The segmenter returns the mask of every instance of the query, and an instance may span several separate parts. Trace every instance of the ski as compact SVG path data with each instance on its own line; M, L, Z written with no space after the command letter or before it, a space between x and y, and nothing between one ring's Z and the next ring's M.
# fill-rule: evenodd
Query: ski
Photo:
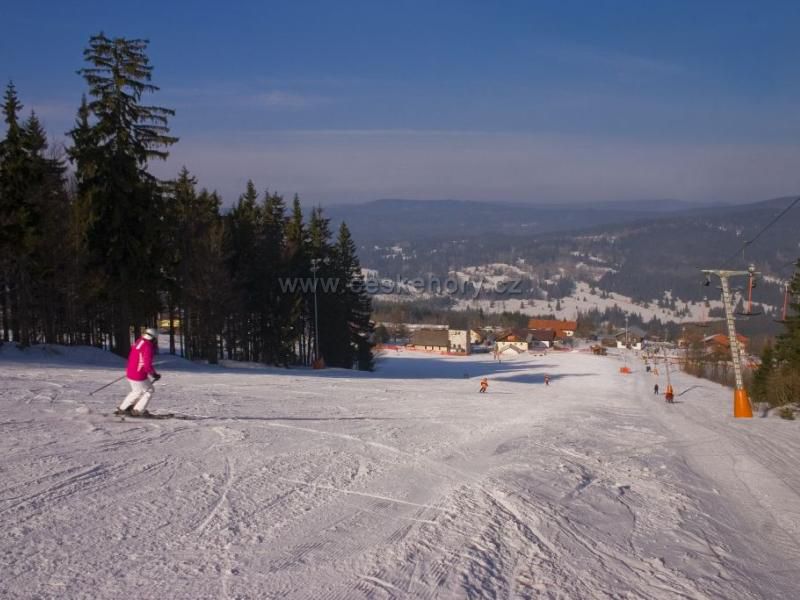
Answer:
M152 413L148 415L141 415L137 416L129 414L118 414L112 413L108 416L113 416L122 421L129 419L134 420L157 420L168 419L191 420L196 420L196 418L189 415L174 413Z
M176 415L173 413L151 413L144 415L124 415L125 418L138 419L166 419L175 418Z

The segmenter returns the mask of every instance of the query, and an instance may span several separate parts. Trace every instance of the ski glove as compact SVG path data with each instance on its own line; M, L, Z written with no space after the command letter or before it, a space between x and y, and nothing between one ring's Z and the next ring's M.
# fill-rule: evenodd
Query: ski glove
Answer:
M157 381L160 380L161 376L159 373L155 373L152 375L153 381Z

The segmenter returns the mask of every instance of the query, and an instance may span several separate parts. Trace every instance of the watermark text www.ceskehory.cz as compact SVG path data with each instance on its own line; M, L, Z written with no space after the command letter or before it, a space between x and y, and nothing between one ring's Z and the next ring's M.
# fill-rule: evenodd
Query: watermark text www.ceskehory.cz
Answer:
M435 277L404 279L385 279L368 278L354 282L344 282L338 278L322 277L318 278L304 277L279 278L281 293L321 293L325 294L342 293L348 289L357 292L364 291L370 295L387 294L407 294L454 295L476 299L482 294L505 296L523 295L522 279L508 279L492 281L483 279L475 281L452 277L443 278Z

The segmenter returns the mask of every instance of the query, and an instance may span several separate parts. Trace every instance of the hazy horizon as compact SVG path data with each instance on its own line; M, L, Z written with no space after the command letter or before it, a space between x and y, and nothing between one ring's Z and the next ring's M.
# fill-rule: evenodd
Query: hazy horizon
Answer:
M331 201L319 204L323 207L343 207L365 205L386 202L443 203L456 203L491 204L510 206L526 206L549 207L572 206L598 206L635 205L641 203L646 205L659 202L671 202L686 208L714 206L734 206L790 198L790 196L780 196L778 197L752 200L744 200L740 202L693 202L672 198L643 198L624 200L603 199L595 200L576 200L569 202L550 202L534 200L524 201L505 200L501 198L493 199L429 198L396 198L390 197L341 202ZM301 198L303 205L309 204Z

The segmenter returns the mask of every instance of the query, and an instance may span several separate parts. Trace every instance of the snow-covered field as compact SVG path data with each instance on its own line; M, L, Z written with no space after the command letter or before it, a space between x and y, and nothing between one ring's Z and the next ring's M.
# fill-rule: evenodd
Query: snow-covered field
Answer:
M679 403L667 405L651 391L655 380L631 354L632 376L618 373L626 358L560 352L496 363L484 355L464 358L403 354L382 357L377 373L201 367L167 357L152 409L197 416L197 420L123 421L108 415L127 390L123 381L91 397L87 393L121 374L121 360L93 349L18 350L7 346L0 351L0 597L7 598L589 598L797 598L800 587L800 424L775 418L731 419L731 391L679 374L673 376ZM478 380L486 374L490 381L489 394L478 394Z
M710 300L708 309L701 303L689 304L682 301L676 302L676 309L688 311L686 315L678 316L675 311L657 306L657 300L653 300L647 307L634 301L629 297L615 293L604 299L597 290L592 294L590 285L584 282L577 282L575 290L571 296L560 299L558 303L554 300L513 299L511 300L457 299L455 310L480 309L487 313L511 312L515 311L532 316L550 314L559 319L575 320L580 314L595 310L602 312L615 306L629 314L638 316L645 321L656 318L664 322L686 323L690 322L707 321L709 308L723 308L722 300ZM764 305L765 310L772 311L774 307Z

